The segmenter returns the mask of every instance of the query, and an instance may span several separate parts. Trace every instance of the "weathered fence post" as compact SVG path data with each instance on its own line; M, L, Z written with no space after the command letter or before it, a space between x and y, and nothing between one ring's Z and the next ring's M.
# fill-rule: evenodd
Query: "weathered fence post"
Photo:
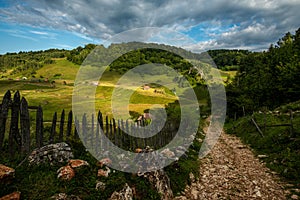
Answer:
M114 144L117 145L118 145L117 138L117 133L116 122L114 118L112 119L113 125L113 131L114 129L113 133L114 131L113 136Z
M6 123L8 115L8 109L10 105L11 101L11 94L9 90L8 90L4 96L3 98L2 105L0 109L0 150L2 149L3 141L4 141L5 133Z
M96 139L95 146L95 150L98 155L99 151L99 144L101 147L101 142L100 144L101 140L99 143L100 136L99 138L100 134L101 129L100 131L101 122L100 121L102 120L101 113L99 110L97 116L96 131Z
M124 126L124 122L122 118L121 120L121 128L122 142L122 147L125 148L127 144L126 145L127 140L127 136L129 135L125 134L124 133L125 127Z
M134 144L135 140L134 142L134 137L129 134L130 133L132 133L129 123L129 121L127 118L126 122L125 127L126 125L126 133L129 139L129 149L133 150L134 148Z
M117 134L118 146L121 148L123 148L122 140L122 136L121 131L122 133L121 129L121 125L120 122L121 124L120 120L117 121L118 125L117 129L118 131L117 132L118 136Z
M49 143L51 144L55 141L54 140L56 133L56 128L57 116L57 112L55 112L53 116L51 131L49 139Z
M86 114L84 114L82 118L82 132L83 140L85 147L87 144L87 121Z
M21 101L20 108L20 118L21 132L22 132L21 136L22 140L21 149L22 153L28 153L30 149L30 120L29 115L28 104L25 98L23 96Z
M116 126L116 122L114 118L112 119L113 123L113 129L115 133L117 129Z
M104 141L107 141L102 144L106 145L103 147L105 148L109 147L109 142L108 142L110 137L109 122L108 116L106 116L105 120L106 118L106 130L105 135L107 140Z
M21 137L20 135L18 125L19 127L19 119L20 101L20 95L18 90L14 95L13 101L11 111L12 109L11 116L11 122L9 136L9 151L11 156L15 155L14 154L14 144L13 140L14 138L17 144L17 149L20 150L21 144Z
M106 116L105 120L106 118L106 130L105 135L108 136L109 132L109 127L108 116Z
M89 140L90 138L90 145L93 150L94 148L94 143L95 145L94 140L94 128L95 124L94 119L94 114L92 114L92 119L91 130L89 134L90 135Z
M60 125L59 140L59 142L62 142L63 140L63 132L64 126L65 114L65 110L63 109L61 116Z
M68 143L69 141L72 129L73 115L71 110L68 115L67 130L66 137Z
M112 121L110 118L109 122L110 132L109 137L109 139L112 143L113 137L113 130Z
M99 110L98 115L98 121L100 124L100 128L101 126L102 131L104 131L103 118L102 114Z
M145 119L143 115L141 123L142 130L142 134L145 135L146 131L145 130L146 126L145 123ZM148 140L144 137L145 138L141 138L141 140L143 148L147 147L146 146L146 140Z
M43 107L39 106L36 113L36 144L37 148L39 148L43 146L43 113L42 108Z
M75 124L74 135L74 139L77 140L79 139L78 131L80 127L79 125L79 121L75 115Z
M102 144L102 138L101 138L103 133L104 133L103 117L101 112L99 110L97 120L98 120L98 124L97 128L100 130L96 133L97 135L95 136L99 139L96 140L101 142L97 144L101 146ZM100 135L101 132L101 137Z

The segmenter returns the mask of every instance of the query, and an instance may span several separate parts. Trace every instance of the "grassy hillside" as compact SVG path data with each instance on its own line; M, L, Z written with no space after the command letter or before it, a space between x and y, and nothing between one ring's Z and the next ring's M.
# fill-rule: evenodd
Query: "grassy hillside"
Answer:
M71 110L72 104L72 97L74 80L75 80L77 72L80 66L72 63L64 58L59 59L55 59L55 63L45 65L36 71L35 78L24 80L18 80L21 78L21 74L15 74L11 76L8 74L5 75L10 77L0 80L0 100L8 89L14 91L19 90L22 96L23 96L28 100L29 104L34 106L41 105L44 111L45 121L50 121L54 112L61 112L62 109ZM174 102L177 98L169 93L162 94L154 92L155 88L151 88L147 91L140 88L135 91L130 101L129 109L134 112L143 113L144 109L149 109L154 104L160 104L164 106L169 103ZM96 108L100 109L105 115L111 115L111 109L106 105L110 105L112 93L116 83L121 76L118 72L107 71L102 77L100 83L97 88L96 97ZM163 89L159 85L157 89ZM50 83L54 81L56 83ZM6 80L11 79L13 80Z
M41 68L36 71L36 77L42 77L50 79L55 79L69 81L74 81L75 78L80 65L77 65L69 61L68 62L65 58L62 58L58 59L54 59L55 63L53 64L47 64L45 65Z

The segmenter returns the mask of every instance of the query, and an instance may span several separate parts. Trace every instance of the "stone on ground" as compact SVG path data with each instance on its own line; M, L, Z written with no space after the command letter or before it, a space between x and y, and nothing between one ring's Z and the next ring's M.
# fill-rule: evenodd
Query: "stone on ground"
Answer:
M63 142L59 143L47 145L37 149L33 150L28 159L30 165L37 165L45 163L49 163L51 165L68 162L72 157L73 159L73 154L69 145Z
M68 166L64 166L58 169L57 174L58 172L58 177L59 179L68 181L72 179L75 175L75 171L74 170L71 166L67 165Z
M21 193L19 192L13 192L13 193L6 195L0 198L0 200L20 200Z
M0 165L0 183L5 184L9 183L13 180L15 172L15 170L14 169L1 164Z
M109 199L110 200L132 200L133 198L133 190L129 187L130 186L126 183L123 189L118 192L117 191L113 192L113 193Z

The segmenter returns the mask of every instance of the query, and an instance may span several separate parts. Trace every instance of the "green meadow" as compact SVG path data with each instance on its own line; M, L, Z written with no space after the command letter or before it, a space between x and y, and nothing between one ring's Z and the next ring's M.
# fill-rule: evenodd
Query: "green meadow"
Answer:
M42 105L45 121L50 121L55 111L59 113L64 109L68 111L72 109L72 97L76 75L81 65L77 65L63 58L60 59L55 59L55 64L48 64L37 70L35 74L35 78L27 78L27 80L22 80L22 74L15 74L10 76L10 70L4 74L7 78L0 80L0 98L2 99L7 90L11 90L11 92L20 91L21 96L26 98L30 106L35 106ZM147 109L151 108L152 104L159 104L163 106L175 101L177 97L165 88L156 85L145 91L142 86L138 88L127 88L133 90L134 90L129 102L129 110L133 112L142 113ZM97 87L95 97L95 108L101 110L102 113L110 116L112 113L111 108L111 98L117 82L120 79L121 75L117 72L106 71L101 78ZM164 93L155 93L155 90L162 90L167 91ZM86 96L87 101L90 97Z

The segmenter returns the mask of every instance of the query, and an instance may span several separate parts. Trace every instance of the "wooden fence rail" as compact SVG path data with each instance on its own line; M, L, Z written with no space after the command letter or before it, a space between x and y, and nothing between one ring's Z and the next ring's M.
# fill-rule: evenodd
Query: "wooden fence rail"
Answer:
M97 114L97 116L91 115L91 120L87 121L87 114L83 115L82 119L74 118L72 111L67 114L67 121L65 110L62 111L59 119L57 112L54 113L52 120L50 133L48 133L44 130L43 111L42 106L29 106L25 98L21 98L19 91L15 92L13 99L10 91L7 91L0 105L0 151L4 151L4 143L6 134L8 134L8 150L12 157L17 151L27 155L33 148L37 148L50 143L75 140L82 139L83 143L91 147L98 152L99 148L110 144L103 144L101 137L105 136L115 145L127 150L133 150L137 148L144 148L147 146L157 149L169 143L175 135L178 127L167 123L159 133L149 138L138 138L139 134L144 130L141 128L147 124L144 119L135 123L128 120L119 120L111 119L107 116L104 117L100 111ZM29 110L33 108L36 112L35 122L30 120ZM34 133L30 132L32 125L36 128ZM150 130L154 131L158 130Z

